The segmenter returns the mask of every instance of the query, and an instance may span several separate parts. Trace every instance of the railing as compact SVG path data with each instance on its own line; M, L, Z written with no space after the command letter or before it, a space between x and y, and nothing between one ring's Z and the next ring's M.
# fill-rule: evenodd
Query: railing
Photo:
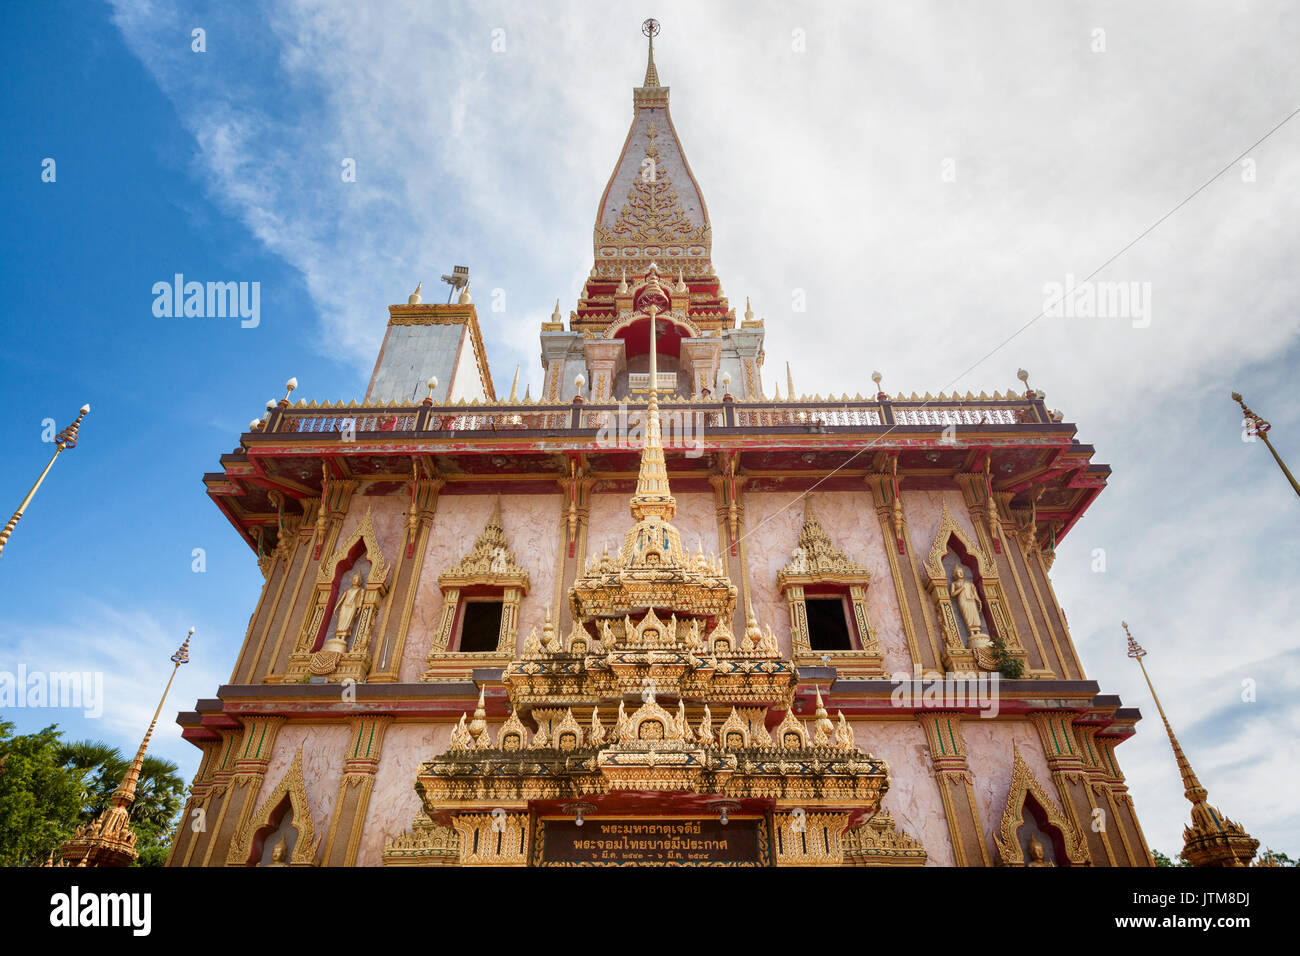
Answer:
M667 436L674 433L698 434L701 429L752 428L789 428L814 431L830 428L961 426L1008 426L1052 422L1040 399L982 396L970 399L897 400L803 400L791 402L747 401L668 401L660 406L661 429ZM266 429L276 433L461 432L619 429L620 433L644 427L645 403L593 404L575 402L562 404L464 404L439 406L347 407L290 407L275 410Z
M416 431L418 422L418 413L411 411L397 411L389 413L372 411L353 413L322 413L318 411L288 409L281 412L276 432L326 432Z

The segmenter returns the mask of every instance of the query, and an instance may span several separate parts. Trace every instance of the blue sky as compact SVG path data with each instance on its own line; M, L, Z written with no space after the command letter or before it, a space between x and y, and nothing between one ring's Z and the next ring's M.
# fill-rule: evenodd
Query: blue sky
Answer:
M0 558L0 668L103 671L106 713L96 721L53 709L7 713L26 731L56 720L71 732L134 748L186 627L198 626L192 664L182 670L168 708L188 707L227 679L261 583L252 555L205 495L201 479L291 374L305 399L361 396L392 304L457 263L470 264L496 381L539 382L537 327L556 301L571 309L591 260L591 221L630 120L631 92L645 68L639 22L652 12L665 26L655 52L678 130L713 219L715 264L734 305L749 295L767 322L768 378L789 359L800 390L864 392L876 367L890 391L939 391L1042 308L1044 284L1087 275L1296 108L1298 17L1288 4L968 5L623 4L379 3L163 4L123 0L110 4L26 3L6 10L0 236L9 333L0 344L6 405L0 483L8 513L49 458L42 420L64 424L89 401L80 445L62 457ZM1237 388L1271 422L1281 451L1300 466L1300 403L1292 386L1300 353L1300 118L1253 151L1253 179L1234 167L1098 277L1150 284L1152 323L1142 329L1123 319L1042 319L955 384L960 390L1009 389L1021 365L1115 470L1109 488L1061 547L1053 576L1089 676L1149 716L1119 752L1152 846L1176 850L1188 810L1138 668L1123 655L1122 617L1133 626L1174 725L1214 802L1276 849L1300 850L1294 793L1300 733L1296 499L1261 446L1245 443L1228 392ZM179 272L197 280L260 282L262 322L154 317L151 287ZM192 772L198 756L165 718L154 748ZM206 53L191 51L192 28L206 29ZM340 181L342 159L356 160L357 182ZM44 158L57 161L56 183L40 181ZM205 549L206 572L192 571L193 548ZM482 306L499 289L504 311Z

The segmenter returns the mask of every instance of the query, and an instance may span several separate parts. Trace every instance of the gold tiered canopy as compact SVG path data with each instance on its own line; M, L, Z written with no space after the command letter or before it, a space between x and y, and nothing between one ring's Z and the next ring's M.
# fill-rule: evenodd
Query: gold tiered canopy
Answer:
M860 825L876 815L889 784L887 764L858 750L843 714L833 721L818 696L811 726L794 713L795 669L780 653L770 627L763 633L753 618L739 641L730 629L737 593L715 557L685 555L671 520L676 510L663 460L652 333L649 411L635 494L630 503L633 524L618 555L593 558L568 592L574 622L566 641L559 638L549 617L540 637L534 630L502 676L510 713L494 735L488 728L486 692L474 713L461 716L447 752L423 764L417 780L428 821L460 830L463 862L551 862L545 835L582 812L609 818L652 808L656 817L683 820L730 813L750 819L761 847L751 862L773 854L786 861L842 863L860 838L907 863L924 861L924 852L904 837ZM820 824L810 842L805 823L814 812ZM498 850L481 854L481 842Z

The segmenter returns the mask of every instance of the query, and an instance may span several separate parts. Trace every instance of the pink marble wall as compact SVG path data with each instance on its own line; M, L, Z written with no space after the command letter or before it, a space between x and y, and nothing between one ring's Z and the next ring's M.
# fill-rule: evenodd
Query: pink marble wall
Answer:
M962 492L958 490L930 491L909 491L903 490L902 500L914 551L919 562L925 561L934 542L945 506L966 535L974 542L978 541Z
M712 493L675 494L678 509L672 523L679 532L683 547L692 557L699 541L706 555L719 550L719 545L714 500ZM607 543L612 554L621 546L627 531L634 525L629 509L629 494L600 493L592 496L589 519L588 542L588 554L600 554Z
M967 718L961 726L972 770L975 796L991 857L996 858L992 835L999 825L1006 805L1014 760L1013 745L1017 747L1026 763L1048 795L1063 809L1063 803L1050 776L1037 731L1031 723Z
M745 511L744 540L749 571L751 602L760 627L772 626L783 655L791 655L790 621L787 602L778 589L776 579L779 570L788 563L803 521L803 507L799 494L791 492L746 493L744 497ZM743 589L739 599L744 599Z
M519 495L502 501L503 527L518 561L530 574L531 587L521 606L516 650L520 650L527 635L534 626L541 632L549 605L554 620L556 616L556 577L561 554L561 511L563 499L558 491L553 495Z
M835 542L854 562L867 568L872 575L867 594L867 608L871 623L876 631L887 675L900 672L912 675L912 662L902 624L902 618L886 552L887 544L882 533L872 496L865 490L860 493L847 492L813 493L810 499L823 527Z
M385 562L391 569L396 560L403 541L405 516L405 510L409 503L409 495L365 496L362 487L351 499L348 512L344 518L336 542L336 547L341 546L356 530L368 509L371 516L371 522Z
M872 572L867 603L869 617L877 633L887 673L899 671L911 674L912 666L882 534L871 495L865 489L861 492L814 492L808 497L824 529L849 558ZM761 625L771 623L784 653L790 653L790 628L787 604L777 586L777 574L789 562L804 520L805 502L798 493L755 493L745 495L747 551L754 609Z
M399 681L419 681L434 633L441 623L443 596L436 579L470 550L487 523L497 499L493 495L445 495L440 496L424 561L399 672ZM521 604L519 630L520 643L533 625L542 627L547 603L553 601L558 546L560 495L518 495L501 497L502 527L517 562L530 573L530 591Z
M955 861L941 795L933 773L924 729L914 721L876 721L868 723L852 723L858 749L886 761L890 771L890 788L881 804L891 813L898 828L923 844L927 850L927 866L955 866Z
M356 862L358 866L381 866L383 848L389 840L409 830L419 810L420 802L414 787L420 763L446 750L452 727L446 724L394 724L388 728L363 829Z
M327 832L336 799L351 728L343 724L288 724L280 729L256 803L259 808L283 778L301 747L303 778L310 808L315 837L323 839Z

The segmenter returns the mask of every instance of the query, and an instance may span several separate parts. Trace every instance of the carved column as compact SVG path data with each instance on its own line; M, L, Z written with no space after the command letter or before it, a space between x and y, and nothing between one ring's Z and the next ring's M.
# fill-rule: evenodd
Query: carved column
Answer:
M446 482L439 478L413 478L411 500L408 505L403 548L399 551L393 574L392 590L376 630L375 651L373 668L367 680L372 683L398 681L412 615L435 518L439 494Z
M898 602L902 623L913 665L913 676L920 677L922 673L938 671L941 667L941 657L932 617L934 611L925 597L916 568L917 562L912 550L905 516L893 468L885 472L871 472L866 475L866 482L873 499L883 535L887 545L886 552Z
M239 833L244 832L256 808L256 801L269 764L278 732L288 718L276 715L246 717L243 721L243 732L238 751L235 755L233 773L227 786L218 819L213 825L214 837L204 857L203 865L222 864L231 865L229 854ZM233 865L242 865L244 861L238 861Z
M225 730L218 732L219 740L202 744L204 754L199 769L192 784L167 861L168 866L192 866L197 852L199 861L203 859L215 832L213 828L216 822L234 770L234 755L237 751L241 737L238 731Z
M1082 673L1059 619L1053 624L1055 604L1045 575L1035 574L1036 569L1042 569L1037 560L1041 543L1038 539L1036 513L1036 496L1042 492L1039 485L1037 493L1030 498L1029 508L1010 508L1011 494L997 493L1011 521L1004 524L1004 536L1009 556L1018 576L1017 582L1025 599L1026 610L1034 627L1046 643L1040 642L1043 647L1046 665L1061 679L1082 679ZM1048 591L1049 597L1044 599L1044 590Z
M391 716L366 715L350 720L351 732L342 775L321 859L324 866L351 866L355 864L386 730L395 719Z
M721 339L715 337L685 339L681 341L681 356L683 368L691 377L691 396L699 396L706 387L716 395L716 380L720 364L721 352Z
M570 474L557 480L563 493L562 526L564 541L557 578L558 588L555 619L560 633L566 634L572 622L571 611L563 597L566 590L573 582L586 557L591 498L591 492L596 480L577 459L570 459Z
M723 453L720 457L718 472L708 478L715 492L715 509L719 531L719 541L726 544L721 555L731 581L736 584L740 592L732 624L733 633L740 635L745 631L745 609L750 593L745 544L743 539L744 511L742 491L747 479L744 475L737 474L734 453Z
M1101 838L1109 844L1117 865L1138 866L1154 865L1137 821L1123 776L1114 757L1113 750L1116 740L1099 737L1100 727L1075 724L1074 729L1088 777L1090 795L1094 805L1104 811L1100 817L1093 817L1099 822Z
M618 374L626 368L626 347L623 339L584 339L583 344L587 367L590 375L590 401L595 404L606 404L613 402L613 387Z
M1109 844L1094 826L1097 804L1090 788L1082 754L1075 737L1073 713L1062 711L1039 711L1029 715L1037 729L1050 772L1062 803L1062 809L1085 839L1094 865L1107 861L1111 866L1116 865L1116 859Z
M927 711L915 713L915 717L925 730L934 774L939 787L957 866L990 866L991 861L973 789L973 779L961 729L962 713Z

